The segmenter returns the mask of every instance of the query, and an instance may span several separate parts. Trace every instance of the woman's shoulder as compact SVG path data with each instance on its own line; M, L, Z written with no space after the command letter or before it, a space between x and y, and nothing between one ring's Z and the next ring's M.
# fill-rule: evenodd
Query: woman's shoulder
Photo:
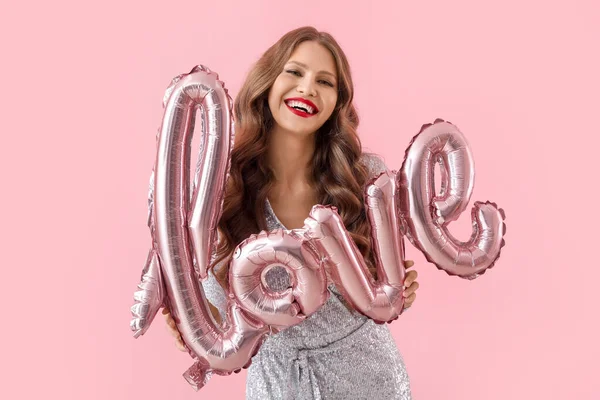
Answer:
M374 153L368 152L363 152L361 156L361 162L367 169L369 176L373 177L380 174L388 169L383 158L379 155Z

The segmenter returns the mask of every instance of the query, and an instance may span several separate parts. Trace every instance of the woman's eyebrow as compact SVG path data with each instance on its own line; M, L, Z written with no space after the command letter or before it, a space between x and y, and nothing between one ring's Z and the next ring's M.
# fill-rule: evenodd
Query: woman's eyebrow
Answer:
M289 61L288 63L296 64L297 65L303 68L308 69L309 69L307 65L303 63L296 61ZM336 77L335 74L332 73L328 71L322 70L317 73L329 75L335 78Z

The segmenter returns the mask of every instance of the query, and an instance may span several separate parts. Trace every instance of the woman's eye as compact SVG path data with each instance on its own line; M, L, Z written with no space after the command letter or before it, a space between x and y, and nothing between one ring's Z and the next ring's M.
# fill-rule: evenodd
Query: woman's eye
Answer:
M333 83L330 82L325 80L320 80L319 83L332 87L334 87Z
M301 76L300 72L299 72L295 70L287 70L286 72L296 76Z

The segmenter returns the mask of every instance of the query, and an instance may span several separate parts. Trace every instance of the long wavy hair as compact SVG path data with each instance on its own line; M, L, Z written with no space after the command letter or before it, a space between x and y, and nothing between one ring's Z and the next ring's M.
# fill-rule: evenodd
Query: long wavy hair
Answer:
M338 79L338 97L336 106L330 118L315 134L315 150L312 162L311 184L316 191L319 204L335 206L351 236L374 274L370 237L371 230L365 212L363 190L369 174L361 161L362 147L356 130L359 120L353 101L354 90L348 60L339 45L330 34L318 31L312 27L302 27L287 33L263 54L250 71L234 103L234 111L236 127L236 139L232 150L230 174L225 190L222 214L218 226L220 238L212 268L231 256L236 246L251 235L267 229L265 216L267 196L274 182L274 175L267 162L268 138L274 122L268 103L269 90L298 45L306 41L314 41L322 45L330 51L336 63ZM222 286L228 286L228 262L213 272Z

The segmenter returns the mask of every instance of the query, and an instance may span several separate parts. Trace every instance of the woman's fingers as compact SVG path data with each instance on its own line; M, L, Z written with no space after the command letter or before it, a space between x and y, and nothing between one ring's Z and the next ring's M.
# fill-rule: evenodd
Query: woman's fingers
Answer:
M415 301L416 297L416 293L414 293L408 297L405 301L404 306L405 309L411 306L414 301Z
M418 275L417 271L408 271L405 277L404 284L405 288L406 287L410 286L413 282L415 282L418 276Z
M171 315L169 310L165 307L162 311L166 321L167 327L171 335L175 337L176 347L181 351L187 352L187 350L184 343L180 333L178 330L175 322Z
M168 326L172 328L176 328L176 324L170 313L166 314L164 314L165 316L165 320Z
M186 348L183 341L180 336L179 337L176 341L176 346L179 350L184 352L188 350Z
M419 287L419 283L418 282L414 282L406 289L405 290L403 295L406 299L407 298L416 292L416 291Z
M406 260L405 259L404 264L405 269L408 269L412 267L413 265L414 267L414 261L410 260Z

